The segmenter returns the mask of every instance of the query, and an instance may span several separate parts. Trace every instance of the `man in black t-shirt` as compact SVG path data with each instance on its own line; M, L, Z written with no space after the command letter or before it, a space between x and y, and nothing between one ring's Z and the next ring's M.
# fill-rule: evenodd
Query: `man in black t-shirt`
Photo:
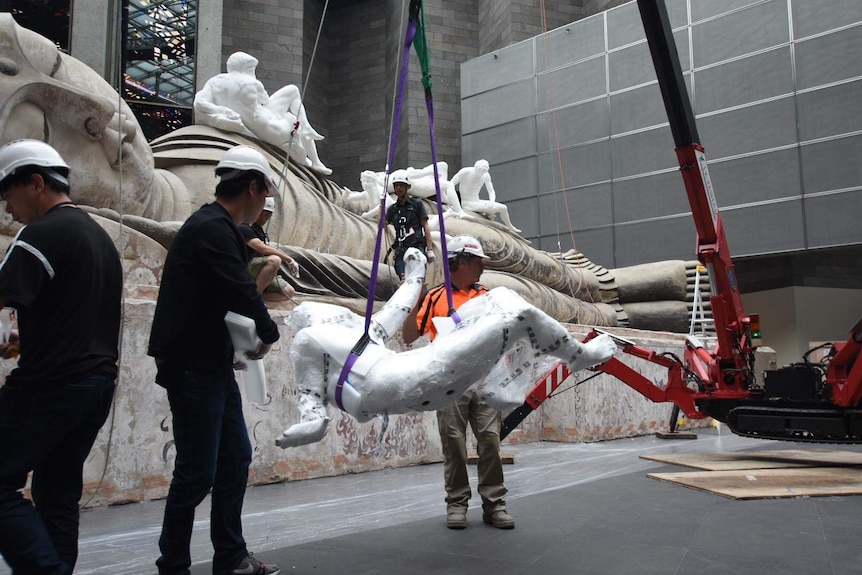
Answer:
M295 290L280 273L283 263L293 277L298 277L299 271L299 266L293 258L270 244L265 229L275 209L275 202L273 197L267 197L264 207L257 219L251 224L243 223L239 227L247 246L248 268L258 287L260 293L265 301L275 302L287 300L295 294Z
M215 171L220 178L214 202L201 207L187 219L173 240L166 258L147 353L156 359L158 384L166 389L172 413L172 426L176 451L175 468L167 498L159 546L161 555L156 562L160 575L188 575L191 562L190 546L196 508L211 492L210 537L214 549L213 572L229 574L276 575L281 571L276 565L263 564L248 552L242 533L241 515L252 451L242 410L242 398L233 371L234 351L224 318L228 310L253 319L261 343L255 351L245 353L249 359L261 359L280 335L247 269L246 244L238 228L239 223L256 220L267 198L277 193L268 160L251 146L236 146L225 153Z
M386 210L386 222L394 227L395 233L395 242L393 246L394 259L394 268L399 278L403 280L404 274L404 252L411 247L417 248L425 254L430 265L434 260L433 243L428 222L428 215L424 205L420 199L408 197L408 191L411 185L406 174L402 169L393 173L392 181L397 201Z
M0 355L11 358L20 349L20 360L0 390L0 552L15 573L71 574L77 559L79 513L78 503L82 493L82 467L110 410L116 382L123 278L119 255L107 232L69 199L68 165L50 145L37 140L19 140L0 147L0 194L13 218L23 224L0 264L0 306L16 308L20 332L12 332L8 340L0 343ZM21 495L30 470L32 503Z

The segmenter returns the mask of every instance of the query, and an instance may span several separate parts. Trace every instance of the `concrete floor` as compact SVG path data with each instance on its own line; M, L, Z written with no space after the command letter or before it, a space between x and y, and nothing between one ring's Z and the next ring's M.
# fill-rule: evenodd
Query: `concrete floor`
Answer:
M862 550L855 530L862 515L862 497L833 497L737 501L649 479L644 472L681 469L638 458L641 454L805 448L798 444L747 439L705 428L696 440L660 440L652 436L588 444L539 443L504 447L516 462L505 467L509 509L516 519L516 530L500 531L482 524L480 504L474 496L464 532L445 529L441 464L430 465L249 488L244 511L244 530L250 549L265 562L281 564L283 574L497 574L714 574L839 574L862 573ZM154 574L163 500L84 511L77 574ZM194 575L210 573L211 547L208 540L208 502L200 506L192 547ZM835 449L862 451L862 446L831 446ZM0 575L11 573L4 565Z

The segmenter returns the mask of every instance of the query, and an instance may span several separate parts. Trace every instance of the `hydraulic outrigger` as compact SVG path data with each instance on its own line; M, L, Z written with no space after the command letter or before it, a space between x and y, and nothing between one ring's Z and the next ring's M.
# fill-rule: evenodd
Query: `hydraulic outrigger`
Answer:
M682 73L664 0L637 0L674 140L675 148L697 231L697 258L708 270L712 292L710 297L717 339L716 347L710 351L696 337L688 336L682 360L671 354L659 354L616 337L625 353L667 368L667 382L660 387L615 357L594 369L613 376L654 402L672 402L690 419L713 418L728 425L734 433L754 437L800 441L862 443L862 361L857 361L862 340L862 320L854 326L847 341L825 344L829 350L824 359L816 363L808 360L809 351L800 363L766 372L762 382L758 382L755 369L755 349L760 343L758 315L745 313L728 245L709 176L704 149L699 140L695 121ZM505 436L532 411L542 403L569 374L564 365L559 365L537 383L523 405L505 419L501 436ZM595 328L585 337L586 342L602 332Z

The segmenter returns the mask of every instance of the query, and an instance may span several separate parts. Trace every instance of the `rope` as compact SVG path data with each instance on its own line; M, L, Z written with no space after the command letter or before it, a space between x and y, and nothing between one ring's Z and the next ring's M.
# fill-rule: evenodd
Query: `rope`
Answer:
M577 250L570 209L566 192L565 176L561 154L561 148L559 130L555 105L552 74L547 74L549 101L549 105L551 112L560 187L562 192L569 233L573 249ZM541 0L540 5L543 33L548 31L546 6L545 0ZM564 267L560 237L559 222L556 223L557 248L560 255L560 268ZM550 56L549 43L544 41L544 46L546 70L550 70ZM591 291L586 289L591 305L596 306L596 302L593 297ZM577 286L568 286L573 296L577 291ZM555 214L558 210L556 208L558 194L554 193ZM582 270L576 266L578 273L582 275ZM603 315L597 312L597 317L603 317ZM580 283L584 286L583 278Z
M305 92L308 85L316 54L323 28L324 22L328 9L329 0L325 0L313 48L305 78L300 91L300 106L303 106ZM299 125L298 114L293 129L291 132L285 152L285 157L280 174L281 180L279 188L279 198L284 206L284 194L286 186L286 175L290 160L290 152L296 132L300 124ZM272 218L267 222L265 231L268 235L270 225Z
M118 254L121 264L125 248L123 195L123 139L121 133L117 143L118 173L118 197L117 210L119 214L117 246ZM115 428L117 395L115 390L112 401L108 431L107 444L104 463L97 483L90 496L80 507L87 507L97 494L103 484L106 474L111 455L112 442ZM122 372L124 346L123 344L125 329L125 281L124 279L121 295L120 326L118 344L118 358L117 362L118 378ZM119 60L118 65L117 113L121 112L123 103L121 82L123 78L122 59ZM117 47L121 44L122 36L121 25L116 25ZM118 118L118 129L122 130L122 118ZM118 19L121 24L126 19Z
M421 0L415 0L411 5L411 13L415 9L417 13L410 15L419 21L419 30L414 40L414 44L418 55L423 75L422 79L429 121L429 130L437 207L438 226L440 230L443 272L449 315L457 325L461 321L454 308L445 229L445 220L443 213L442 193L440 188L434 122L431 73L430 75L430 62L427 38L425 31L424 10Z

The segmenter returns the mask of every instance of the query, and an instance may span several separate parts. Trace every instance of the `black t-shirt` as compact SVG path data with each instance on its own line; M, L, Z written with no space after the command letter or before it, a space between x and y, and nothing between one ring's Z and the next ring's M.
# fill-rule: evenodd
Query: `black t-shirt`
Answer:
M421 200L408 197L402 206L397 202L388 208L386 214L386 222L392 225L395 229L395 246L404 249L411 247L424 247L426 243L422 224L428 217L424 204Z
M268 243L268 236L261 226L256 223L250 224L244 223L239 226L239 228L245 242L246 246L247 261L251 261L254 257L259 257L262 255L247 245L252 239L258 239L265 243Z
M6 385L49 384L80 381L92 377L116 379L123 276L119 255L110 237L91 217L81 210L70 206L58 206L21 229L0 264L0 293L18 313L20 342L20 357L18 366L7 378Z
M224 319L228 310L253 319L260 339L267 344L278 340L279 334L277 327L271 318L247 267L245 244L242 235L226 210L216 202L203 206L188 218L173 240L166 258L149 343L148 354L156 358L182 364L208 364L218 368L229 368L232 363L233 349Z

